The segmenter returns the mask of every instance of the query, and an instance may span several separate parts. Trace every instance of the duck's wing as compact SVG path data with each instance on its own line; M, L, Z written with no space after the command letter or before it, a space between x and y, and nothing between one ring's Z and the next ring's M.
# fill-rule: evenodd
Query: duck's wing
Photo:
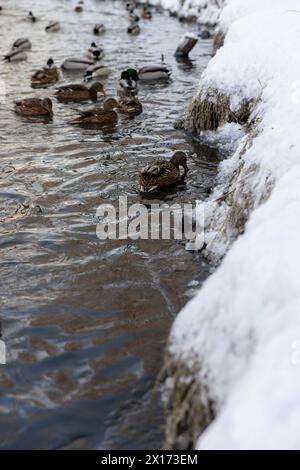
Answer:
M154 161L146 166L141 170L141 174L151 176L157 176L165 174L170 172L170 171L174 170L174 165L170 164L170 162L166 162L159 160L155 161Z
M80 116L83 117L90 117L99 115L104 110L101 108L92 108L94 109L84 110L79 112Z
M157 65L158 66L155 65L151 66L146 66L140 69L139 72L140 73L154 73L156 72L169 73L170 71L166 66L162 65L161 66Z
M47 73L45 69L41 70L39 70L35 72L32 76L32 80L41 80L47 77Z
M81 84L70 84L68 85L64 85L57 88L57 93L62 92L67 92L72 91L70 92L77 91L85 91L87 87Z

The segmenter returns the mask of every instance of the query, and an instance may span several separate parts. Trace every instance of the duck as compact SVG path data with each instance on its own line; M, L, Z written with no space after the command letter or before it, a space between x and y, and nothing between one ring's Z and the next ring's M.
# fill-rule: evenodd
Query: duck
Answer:
M131 22L128 28L127 29L127 33L131 35L138 35L140 32L140 26L135 22Z
M89 109L91 110L82 111L79 116L75 118L72 122L74 124L84 126L88 125L97 126L115 126L118 120L118 116L115 110L118 106L117 101L113 98L107 98L104 103L103 108L98 108L100 107Z
M4 56L4 61L8 62L12 62L23 61L27 60L27 55L25 51L24 50L15 48L16 49L11 50L9 53Z
M152 19L152 14L151 12L146 5L142 7L144 8L143 9L141 15L143 19Z
M32 11L29 11L27 18L30 22L35 23L37 21L37 17L33 15L35 14L32 13Z
M139 188L141 192L150 192L176 184L181 183L184 179L188 171L187 160L187 156L185 152L181 151L176 151L173 155L170 161L162 160L155 160L141 170L138 178Z
M131 1L127 1L126 5L126 9L127 11L131 11L135 9L136 7L136 1L134 0L129 0Z
M159 64L161 65L153 65L142 67L138 72L138 76L139 80L144 81L152 81L169 80L171 73L170 69L165 65L163 64Z
M19 38L14 42L12 46L12 51L13 49L26 50L30 50L32 47L32 45L29 39L27 38Z
M122 113L129 114L134 114L136 115L142 113L143 109L141 102L139 101L137 97L133 97L129 98L123 98L119 100L118 104L118 108Z
M121 73L121 77L119 81L117 93L120 98L125 98L132 97L136 95L138 91L138 81L139 79L138 74L136 70L132 68L129 68Z
M59 80L59 74L57 68L54 64L53 58L49 58L47 62L47 66L42 69L37 71L32 75L31 80L31 87L34 88L41 88L49 86L53 84Z
M83 11L83 2L78 2L78 4L74 7L74 11L78 13L84 12Z
M128 17L130 22L138 22L140 19L140 17L135 13L133 9L132 8L129 12L129 16Z
M91 59L92 60L97 61L102 59L104 55L104 50L97 46L95 42L92 42L86 54L86 57Z
M23 100L17 101L15 103L15 112L20 115L24 116L33 117L35 116L40 117L46 117L53 118L52 102L50 98L46 98L42 99L38 98L28 98Z
M54 21L50 22L45 28L45 31L48 32L56 32L60 30L61 29L60 24L58 21Z
M91 81L95 79L102 78L102 79L106 78L110 75L111 71L109 68L103 65L97 64L91 64L86 70L84 77L84 81L87 82Z
M61 68L65 70L72 71L85 71L93 62L92 60L87 58L88 57L75 57L66 59L65 60L61 65Z
M89 87L82 84L71 84L62 86L58 88L55 94L58 101L65 102L73 101L74 102L87 101L91 100L92 101L97 101L98 93L102 94L103 96L107 96L103 86L101 82L96 82Z
M106 32L106 28L104 24L95 24L94 29L93 27L93 32L95 35L99 35L104 33Z

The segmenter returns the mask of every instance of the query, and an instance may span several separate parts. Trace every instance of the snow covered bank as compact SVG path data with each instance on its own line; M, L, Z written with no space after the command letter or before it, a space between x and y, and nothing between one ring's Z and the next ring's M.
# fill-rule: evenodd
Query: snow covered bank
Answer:
M300 113L300 13L299 0L228 0L220 19L221 30L226 33L225 43L212 60L202 77L198 93L190 108L185 124L187 128L199 131L224 125L228 122L245 123L247 134L242 138L235 154L221 165L219 185L206 205L208 254L219 260L228 252L217 271L210 277L196 297L185 307L176 320L170 336L167 365L169 372L168 384L173 394L175 404L169 418L167 442L168 447L193 445L203 449L299 449L300 328L300 216L300 135L299 131ZM181 408L175 405L179 393L182 397ZM196 444L196 434L200 436Z
M215 26L219 19L220 12L226 0L150 0L150 4L155 5L159 5L170 12L170 13L175 14L180 18L185 20L190 21L194 20L200 23ZM147 3L149 3L147 0L143 0Z

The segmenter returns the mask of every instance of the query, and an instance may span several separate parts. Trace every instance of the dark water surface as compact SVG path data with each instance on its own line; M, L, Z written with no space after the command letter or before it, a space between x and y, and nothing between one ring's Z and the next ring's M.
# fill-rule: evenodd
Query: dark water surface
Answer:
M173 124L186 105L209 58L211 42L200 41L191 55L191 63L177 63L172 55L183 32L197 29L196 25L182 24L165 14L155 14L153 21L141 21L142 33L137 38L126 35L127 17L121 2L85 0L85 12L74 14L70 0L8 0L2 2L4 11L0 18L0 36L1 54L6 53L14 40L23 36L31 37L33 47L27 62L15 64L1 64L0 75L6 86L6 101L0 103L0 249L1 277L0 294L2 327L8 354L6 366L0 366L0 448L117 448L121 449L160 448L163 438L163 416L158 393L152 387L162 364L163 349L173 317L187 301L188 282L196 278L200 280L206 276L208 268L199 264L199 257L185 250L182 244L171 241L126 240L100 242L96 236L96 208L102 202L116 202L119 196L127 196L129 203L142 202L136 183L137 169L155 157L168 157L174 149L182 149L198 155L189 160L190 170L186 186L171 192L165 199L169 202L193 202L204 197L206 188L211 186L220 156L215 149L196 144L182 132L174 129ZM32 91L29 78L33 70L43 65L50 55L58 65L69 55L83 53L94 38L91 33L93 24L103 20L109 31L98 39L107 53L103 61L113 72L105 82L110 94L115 94L118 76L123 68L158 62L162 52L173 71L171 84L141 85L139 95L144 107L144 113L133 119L122 117L113 133L78 129L68 123L81 105L60 105L54 99L54 119L52 123L32 123L12 113L14 99L29 96L52 96L53 89ZM46 22L57 19L62 22L62 31L50 35L43 32ZM29 5L40 20L32 26L23 20ZM71 80L70 76L62 77L62 82ZM71 79L80 81L80 76Z

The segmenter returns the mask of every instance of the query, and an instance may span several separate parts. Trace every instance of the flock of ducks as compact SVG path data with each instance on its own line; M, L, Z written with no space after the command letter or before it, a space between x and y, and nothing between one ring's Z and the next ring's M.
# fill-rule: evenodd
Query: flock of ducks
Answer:
M88 101L97 102L100 95L105 98L102 106L95 106L87 110L79 111L72 121L73 125L85 127L90 126L99 128L115 126L118 121L118 113L124 113L130 115L137 115L143 112L143 107L138 98L138 81L145 81L152 82L164 80L169 80L171 73L163 58L161 64L144 67L138 70L131 68L122 71L117 88L117 98L108 97L103 84L98 80L107 78L110 74L110 69L101 63L104 56L104 50L93 41L84 55L80 57L68 57L61 65L62 70L82 72L83 83L72 83L56 87L53 94L59 103L66 104L72 102L83 103ZM155 191L183 181L188 170L186 153L177 150L172 157L170 161L156 160L144 167L139 173L138 180L140 192L146 192ZM25 117L49 119L53 119L53 110L52 99L48 97L44 98L33 97L15 101L15 114ZM50 88L60 80L60 73L52 58L49 58L45 66L39 70L35 71L31 77L31 85L32 89L45 88ZM139 34L140 30L139 22L141 17L148 20L152 19L152 14L147 5L143 6L141 12L137 12L135 0L128 0L126 7L129 19L128 34ZM4 57L4 61L13 63L27 59L27 53L32 47L31 41L27 38L20 38L13 43L11 49ZM61 30L59 21L52 21L46 26L45 31L50 34ZM96 24L93 28L93 34L98 36L104 34L106 30L104 24ZM82 12L84 8L84 2L80 0L73 10L78 13ZM39 19L30 11L26 19L32 23L36 23Z

